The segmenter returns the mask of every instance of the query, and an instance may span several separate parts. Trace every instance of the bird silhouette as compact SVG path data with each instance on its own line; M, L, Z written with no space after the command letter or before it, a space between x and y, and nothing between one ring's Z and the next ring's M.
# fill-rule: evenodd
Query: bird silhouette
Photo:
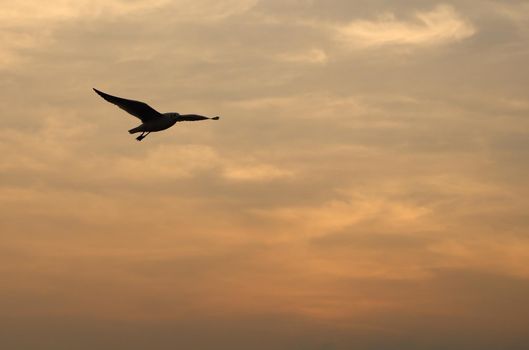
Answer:
M150 133L164 130L169 128L178 122L185 121L194 121L211 119L212 120L217 120L221 118L218 116L212 118L194 114L181 114L173 112L165 113L161 113L157 111L144 102L127 99L110 95L98 90L94 88L93 90L100 96L107 101L115 105L141 120L142 124L128 131L131 134L142 132L135 140L141 141Z

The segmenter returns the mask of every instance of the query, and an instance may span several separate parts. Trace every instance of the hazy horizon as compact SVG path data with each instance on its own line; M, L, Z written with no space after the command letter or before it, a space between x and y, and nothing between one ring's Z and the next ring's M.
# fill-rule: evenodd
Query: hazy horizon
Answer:
M0 347L7 349L273 349L283 350L407 349L524 349L529 338L529 162L529 1L462 1L228 0L6 1L0 13L0 55L2 135L0 142ZM218 122L186 122L137 142L126 132L140 122L94 94L92 87L117 96L144 101L159 111L222 116Z

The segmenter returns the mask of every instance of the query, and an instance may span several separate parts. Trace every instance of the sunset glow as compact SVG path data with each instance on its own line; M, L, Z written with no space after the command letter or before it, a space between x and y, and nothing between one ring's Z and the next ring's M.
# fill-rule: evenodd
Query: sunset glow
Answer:
M225 1L22 0L4 3L0 12L0 75L2 130L0 141L0 349L193 349L268 350L523 349L529 336L529 4L522 1L456 1L236 0ZM92 87L119 96L145 101L160 111L222 116L219 121L178 125L137 142L126 132L140 122L94 94Z

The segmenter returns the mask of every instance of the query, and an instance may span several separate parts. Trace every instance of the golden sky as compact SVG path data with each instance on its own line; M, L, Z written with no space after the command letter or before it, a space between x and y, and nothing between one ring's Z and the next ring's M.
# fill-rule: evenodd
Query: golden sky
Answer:
M524 349L529 339L529 63L529 1L306 0L46 0L0 1L0 93L2 128L0 143L0 342L2 349L150 349L311 350L388 349ZM160 111L221 115L220 122L183 123L138 142L126 132L140 122L94 94L92 86L114 95L145 101Z

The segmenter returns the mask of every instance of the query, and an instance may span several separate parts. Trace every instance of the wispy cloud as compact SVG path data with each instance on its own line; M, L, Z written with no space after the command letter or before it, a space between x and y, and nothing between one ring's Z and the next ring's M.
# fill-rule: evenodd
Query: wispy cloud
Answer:
M147 1L143 0L135 1L125 1L117 0L105 1L97 0L93 1L85 0L79 0L74 2L66 0L51 0L47 3L43 3L36 0L23 0L25 1L10 2L3 5L3 10L0 15L0 19L5 23L27 24L35 21L52 20L62 20L70 18L100 15L115 15L128 14L149 9L153 9L168 4L170 0L161 0Z
M249 165L240 165L228 166L224 169L223 174L224 177L230 180L246 182L265 182L280 179L293 178L294 174L293 172L288 170L279 168L279 167L268 164L251 164Z
M500 14L506 17L516 23L521 25L529 21L529 3L525 2L520 2L522 3L517 3L513 4L509 3L496 3L495 8Z
M287 52L278 54L277 57L279 60L288 62L297 63L325 64L328 60L328 55L324 50L318 49L310 49L310 50L299 52Z
M473 35L477 32L475 26L457 12L455 8L449 5L439 5L430 11L418 11L414 13L412 20L399 20L393 12L386 13L373 20L355 20L336 28L338 39L351 46L368 47L377 47L387 45L398 45L427 46L460 41Z
M232 16L244 13L253 8L257 4L258 0L230 0L226 1L202 0L197 1L193 0L182 0L184 1L179 1L175 8L175 15L177 15L176 20L181 20L185 21L192 20L204 21L205 20L220 20Z

